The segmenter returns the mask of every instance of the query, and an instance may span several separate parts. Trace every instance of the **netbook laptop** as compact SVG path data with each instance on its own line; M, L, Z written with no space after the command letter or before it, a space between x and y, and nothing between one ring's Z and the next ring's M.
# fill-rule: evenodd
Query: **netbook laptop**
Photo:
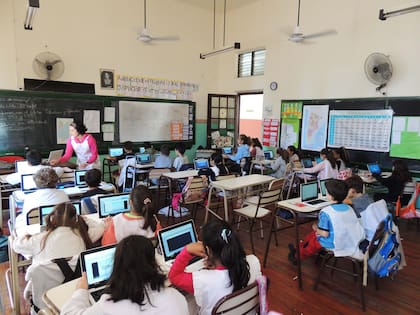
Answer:
M15 172L19 173L23 173L29 166L27 160L18 160L16 161L15 162Z
M75 186L82 188L87 187L86 181L85 180L86 170L76 170L74 174L75 178Z
M265 160L272 160L274 158L273 153L274 152L270 150L266 150L265 152L264 150L264 154Z
M40 206L39 209L39 222L41 226L42 227L46 225L46 221L45 220L48 214L50 214L53 210L56 205L47 205L45 206ZM81 203L79 202L72 202L72 205L76 208L76 212L79 216L81 213Z
M374 175L377 175L381 174L381 170L379 164L375 163L369 163L371 164L367 164L367 167L370 173Z
M322 158L320 157L315 157L315 162L318 164L322 162Z
M33 192L37 190L37 187L33 178L34 174L22 174L21 177L21 190L25 193L29 193Z
M117 147L119 148L109 148L109 156L111 157L115 157L122 156L124 152L123 153L123 148L121 147Z
M309 158L304 158L306 159L301 159L301 162L304 168L310 168L314 165L312 165L312 160Z
M129 193L124 193L122 194L116 194L100 196L98 198L98 202L99 208L98 210L99 214L99 218L103 218L116 215L120 213L128 212L130 210L129 201Z
M194 161L194 168L195 170L199 170L205 168L209 168L209 163L208 159L197 159L195 160Z
M197 242L197 235L195 227L193 220L189 220L167 227L158 231L158 239L160 248L163 258L165 264L170 267L173 263L176 257L186 245L193 242ZM202 264L204 263L203 259L199 259L199 261L196 261L187 268L186 267L186 271L190 272L201 269L204 265Z
M98 301L104 290L113 270L114 258L116 246L115 244L113 245L107 246L90 249L81 253L80 256L80 261L82 272L86 272L90 302L93 304Z
M145 153L145 147L140 147L139 150L140 153L143 154Z
M312 207L321 208L330 204L332 202L326 201L324 198L318 199L318 182L316 181L314 182L307 183L305 184L301 184L300 188L300 194L303 205L304 204Z
M224 154L228 154L228 155L232 154L232 147L223 147L223 152Z
M324 180L320 180L319 183L320 192L322 196L320 199L328 200L327 199L327 195L326 182L330 181L332 179L322 179Z
M151 163L151 154L147 153L143 153L139 154L136 154L136 163L139 164L147 164Z
M60 159L64 151L63 149L59 149L61 150L56 150L50 151L49 156L47 162L51 162L49 161Z

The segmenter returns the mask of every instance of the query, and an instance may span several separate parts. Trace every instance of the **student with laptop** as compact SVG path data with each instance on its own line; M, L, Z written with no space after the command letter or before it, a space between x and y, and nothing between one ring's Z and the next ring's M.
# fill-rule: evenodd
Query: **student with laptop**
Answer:
M15 173L9 174L6 178L7 182L12 185L16 185L21 183L21 174L35 174L39 170L43 168L50 167L46 165L42 165L42 158L40 153L36 150L29 150L26 154L26 161L17 161L16 165L18 166ZM60 179L63 176L64 172L63 168L59 167L54 167L54 170L57 174ZM24 166L20 168L18 165Z
M332 178L332 179L336 179L338 175L338 171L335 159L332 155L331 151L326 148L321 150L320 155L322 162L315 165L315 166L308 168L303 168L302 171L306 174L317 174L317 178L320 180Z
M83 314L87 315L106 314L164 314L183 315L188 314L188 310L187 303L184 296L175 289L170 287L165 286L166 277L159 268L155 258L155 251L152 242L143 236L135 235L126 237L117 245L114 256L113 268L103 294L97 302L91 305L89 301L89 278L93 278L84 272L76 287L76 289L71 298L63 306L60 314L69 315Z
M33 177L37 190L29 194L25 194L23 202L23 206L22 213L16 217L16 228L22 226L26 225L26 217L29 211L40 206L57 204L70 201L65 192L56 188L59 179L57 174L53 169L48 167L49 168L42 168L36 172Z
M121 154L116 155L112 156L111 153L107 158L111 160L119 161L126 158L126 156L135 154L133 150L133 144L131 141L127 141L123 143L122 150ZM110 151L112 149L111 147Z
M183 143L177 143L175 147L175 151L176 157L173 163L173 167L177 170L175 171L179 171L182 165L190 163L189 162L188 156L185 155L185 151L186 151L185 147Z
M264 154L263 150L262 145L258 138L251 138L249 151L250 149L250 155L252 159L264 159Z
M50 164L54 166L60 163L67 162L72 156L74 151L77 157L77 164L79 169L90 169L95 168L100 169L101 165L99 157L95 138L91 134L86 133L87 129L85 125L80 121L75 119L70 125L69 128L70 137L67 141L65 154L61 158L50 161Z
M241 134L237 140L238 146L236 149L236 154L232 155L228 155L224 154L223 156L224 158L228 158L238 164L240 164L241 159L245 157L250 157L250 153L249 146L248 142L249 142L248 138L245 134Z
M277 155L276 159L270 164L270 167L274 172L269 175L272 176L276 178L281 178L285 177L286 173L286 166L288 159L288 155L287 151L279 147L276 151L276 155Z
M243 248L238 237L227 222L220 220L212 220L202 227L202 242L191 243L185 247L178 255L169 272L169 279L173 285L193 295L199 308L199 314L204 315L210 315L213 308L219 300L225 296L242 288L255 281L256 277L261 275L260 263L257 257L253 255L246 256ZM199 256L206 259L207 268L191 272L184 271L190 260L195 256Z
M163 144L160 148L160 155L156 157L156 159L154 163L154 168L171 168L172 166L172 161L169 155L170 155L170 149L168 145L167 144Z
M294 162L298 162L300 160L299 153L296 147L292 145L290 145L287 147L287 151L289 155L289 162L294 163Z
M322 209L319 214L319 219L318 223L314 223L312 227L313 231L305 237L304 241L300 242L300 254L301 260L316 254L323 248L333 251L335 256L350 256L359 259L363 258L363 254L359 248L359 244L365 237L365 232L360 222L352 208L348 205L343 203L348 193L348 188L345 182L340 180L332 179L325 183L328 199L334 203ZM297 263L295 255L296 251L294 245L290 243L288 258L293 264Z
M336 161L338 172L346 170L349 164L350 164L349 155L347 151L344 147L340 147L338 148L333 148L332 150L332 154Z
M364 184L362 179L358 175L354 175L344 180L348 187L348 194L346 200L345 198L345 203L351 205L356 214L357 217L360 217L360 213L364 211L370 204L374 202L372 198L367 194L363 192L363 188Z
M393 161L392 171L391 176L387 177L382 177L380 173L372 174L381 184L388 188L388 193L375 193L373 199L377 201L383 198L387 203L396 202L398 198L403 192L406 183L411 182L412 178L409 171L407 166L403 160L398 159ZM402 204L407 204L409 197L408 199L402 201Z
M85 181L88 188L88 190L82 194L81 198L85 197L89 197L100 194L108 194L109 192L99 187L101 183L101 181L102 175L100 170L96 169L92 169L85 172Z
M141 235L150 238L155 237L157 229L161 226L154 216L156 212L152 202L152 195L148 188L142 185L137 186L131 191L129 199L130 208L130 212L118 214L111 218L112 217L107 218L105 223L106 227L102 240L102 245L114 244L119 242L124 238L130 235Z

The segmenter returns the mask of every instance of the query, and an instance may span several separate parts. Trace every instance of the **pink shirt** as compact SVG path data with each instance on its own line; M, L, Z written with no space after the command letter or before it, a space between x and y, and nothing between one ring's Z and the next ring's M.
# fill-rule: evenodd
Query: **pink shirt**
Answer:
M82 144L86 140L90 150L90 156L88 160L87 159L87 163L92 163L96 161L98 157L98 153L95 138L89 134L84 134L81 140L80 141L78 137L70 137L67 141L65 154L60 158L59 162L65 162L69 160L72 156L74 151L73 148L72 141Z

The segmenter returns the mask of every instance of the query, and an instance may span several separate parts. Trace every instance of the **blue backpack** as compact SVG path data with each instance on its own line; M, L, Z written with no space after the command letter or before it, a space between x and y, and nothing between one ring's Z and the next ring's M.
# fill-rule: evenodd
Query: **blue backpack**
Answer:
M396 233L392 229L392 225L393 223L391 214L389 214L381 224L374 236L371 242L371 245L369 249L369 256L368 263L369 271L379 277L394 276L398 270L401 262L401 254L399 250L400 243Z

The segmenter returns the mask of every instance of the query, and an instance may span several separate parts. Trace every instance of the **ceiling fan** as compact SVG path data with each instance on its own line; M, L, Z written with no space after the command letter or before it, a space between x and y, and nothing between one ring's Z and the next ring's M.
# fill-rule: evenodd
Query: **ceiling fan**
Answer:
M303 40L324 36L337 34L337 31L333 29L322 31L324 32L313 33L308 35L304 35L302 31L300 29L300 5L301 1L299 0L298 1L297 24L293 33L290 35L288 40L294 42L299 43L305 41Z
M171 36L155 37L149 34L147 28L147 0L143 0L144 4L144 23L143 28L139 34L138 33L137 39L141 41L146 43L150 43L151 41L160 40L180 40L179 36Z

